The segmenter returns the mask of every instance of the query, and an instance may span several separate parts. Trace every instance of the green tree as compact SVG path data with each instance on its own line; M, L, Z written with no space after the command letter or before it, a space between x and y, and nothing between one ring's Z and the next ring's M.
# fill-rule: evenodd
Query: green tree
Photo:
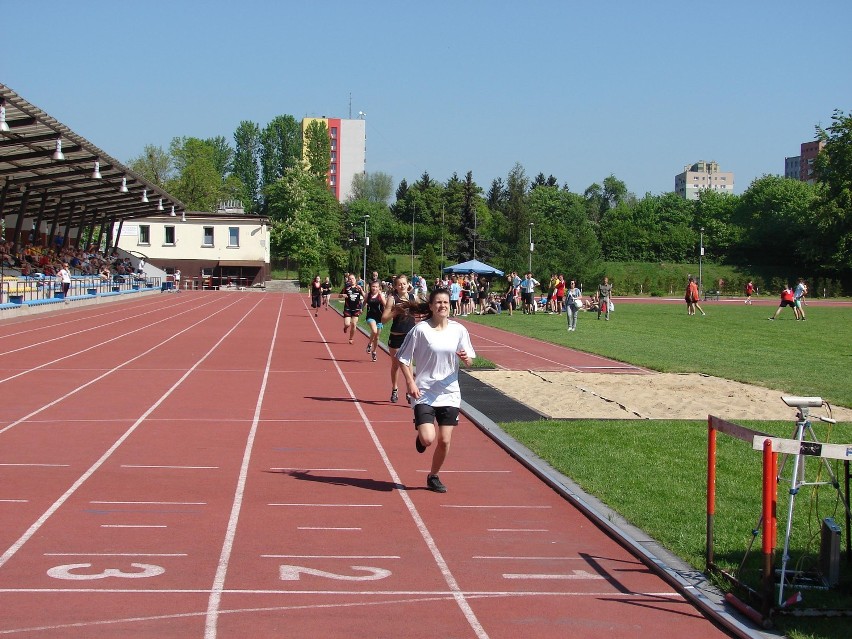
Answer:
M428 282L432 282L440 274L440 267L434 247L430 244L426 244L420 252L420 269L418 273L421 277L426 277Z
M233 172L240 180L244 187L242 200L245 210L249 212L257 212L260 207L260 179L259 166L261 144L259 127L256 123L249 121L241 121L234 134L235 148L233 163Z
M368 173L356 173L353 177L351 194L349 198L350 201L360 199L378 203L387 204L393 192L393 178L388 174L381 172Z
M814 162L819 188L818 196L813 204L812 213L817 227L812 247L808 252L811 262L821 263L827 274L841 279L846 290L852 289L852 116L836 109L832 116L832 125L824 129L817 127L817 138L826 144Z
M260 141L261 191L282 177L287 169L296 165L300 162L302 143L300 126L292 115L280 115L272 119L262 131L260 135Z
M462 191L462 199L460 213L460 239L458 243L458 260L463 261L473 259L475 255L475 248L478 242L480 250L483 242L477 240L480 232L478 214L482 190L473 180L471 171L468 171L461 185Z
M213 164L224 181L232 170L232 164L234 157L234 151L224 136L217 136L203 141L213 149Z
M128 167L134 172L142 176L143 178L161 188L165 188L167 182L174 177L174 163L171 155L161 147L153 145L146 145L143 150L142 154L128 161Z
M331 154L329 132L324 120L313 120L308 125L304 133L305 154L304 158L308 173L325 185L327 179L330 163Z
M220 148L215 139L203 140L193 137L173 138L170 147L170 152L176 171L176 176L167 183L166 188L184 202L190 209L209 212L215 211L219 202L237 197L242 185L235 176L223 177L217 164L221 161Z

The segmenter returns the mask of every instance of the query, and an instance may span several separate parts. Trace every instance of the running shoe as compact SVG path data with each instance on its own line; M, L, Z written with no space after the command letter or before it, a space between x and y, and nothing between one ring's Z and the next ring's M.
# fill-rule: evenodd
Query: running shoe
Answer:
M369 353L371 352L371 345L369 342L366 348L366 352Z
M374 352L372 352L371 355L372 361L375 362L377 361L377 354Z
M441 481L437 475L433 475L429 474L427 478L427 485L428 489L434 492L441 493L447 493L447 488Z
M393 404L398 402L398 389L394 388L392 391L391 395L390 400Z
M422 454L426 450L426 446L420 441L419 436L419 432L416 438L415 445L417 452Z

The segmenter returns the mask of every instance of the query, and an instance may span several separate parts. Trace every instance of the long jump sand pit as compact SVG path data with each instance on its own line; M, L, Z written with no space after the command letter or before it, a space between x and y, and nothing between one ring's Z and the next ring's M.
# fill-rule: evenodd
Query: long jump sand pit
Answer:
M785 392L700 374L659 373L644 375L524 371L481 371L470 371L474 377L551 418L626 419L706 419L709 413L725 419L790 420L795 419L795 410L786 406L780 398ZM852 421L852 410L833 406L833 417L839 421ZM814 408L815 414L824 414L823 410Z

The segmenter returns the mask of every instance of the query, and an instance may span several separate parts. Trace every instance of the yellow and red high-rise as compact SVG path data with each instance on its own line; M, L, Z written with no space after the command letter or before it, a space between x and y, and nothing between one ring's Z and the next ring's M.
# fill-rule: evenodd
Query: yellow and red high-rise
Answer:
M330 143L330 160L327 175L327 184L338 201L345 201L351 195L353 178L357 174L363 174L366 169L366 124L364 119L324 118L304 118L301 125L303 137L308 126L315 121L320 121L326 124L328 131ZM305 148L303 142L303 158Z

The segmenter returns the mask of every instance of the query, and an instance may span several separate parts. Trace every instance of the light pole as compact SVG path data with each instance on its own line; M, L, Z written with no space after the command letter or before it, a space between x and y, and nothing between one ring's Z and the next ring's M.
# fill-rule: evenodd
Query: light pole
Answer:
M415 226L414 228L416 209L416 202L413 206L412 217L412 228L411 251L411 274L412 280L414 275L414 250Z
M532 254L534 249L534 245L532 239L532 230L534 223L530 222L529 225L529 259L528 272L532 272L531 262L532 260Z
M367 235L367 220L371 217L367 214L363 215L364 223L364 237L363 260L363 281L365 285L367 284L366 275L367 246L369 245L369 238Z
M704 254L703 239L704 227L700 227L700 241L699 264L699 281L698 285L699 289L699 297L703 291L702 278L702 259Z
M441 230L442 234L441 239L441 264L440 266L441 270L440 274L444 273L443 272L444 264L444 236L445 224L444 226L445 208L442 203L442 221Z

